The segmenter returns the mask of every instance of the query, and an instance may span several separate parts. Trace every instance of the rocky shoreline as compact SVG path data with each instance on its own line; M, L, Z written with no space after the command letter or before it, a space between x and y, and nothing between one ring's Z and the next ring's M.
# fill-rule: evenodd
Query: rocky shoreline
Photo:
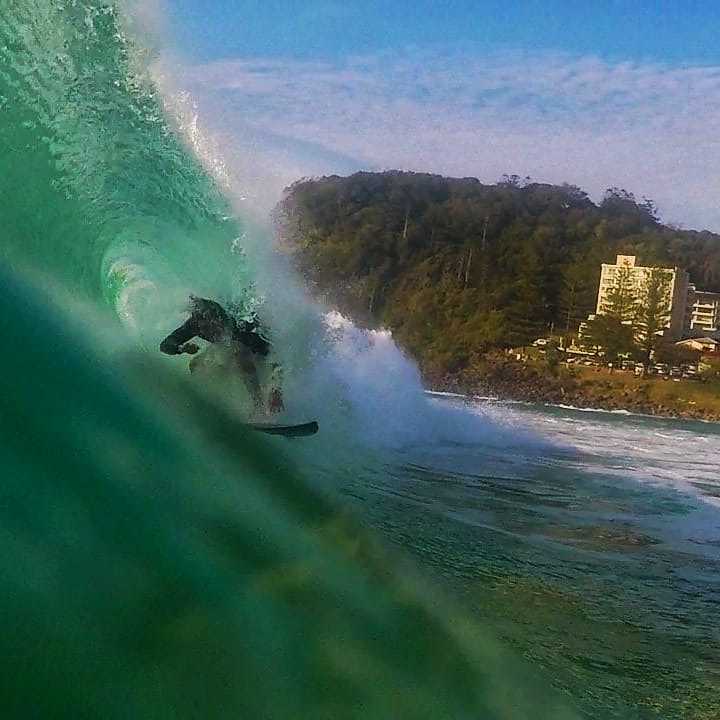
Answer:
M660 417L720 422L720 411L716 403L704 405L701 399L688 401L679 394L675 397L668 393L661 394L656 391L664 382L658 379L646 380L631 378L618 372L611 373L605 369L596 371L588 369L581 373L563 369L555 373L519 362L490 358L483 362L482 366L464 370L460 373L430 380L430 386L435 390L460 393L466 395L496 396L500 399L542 404L569 405L579 408L593 408L611 411L619 410ZM699 384L695 381L684 381L692 383L695 398Z

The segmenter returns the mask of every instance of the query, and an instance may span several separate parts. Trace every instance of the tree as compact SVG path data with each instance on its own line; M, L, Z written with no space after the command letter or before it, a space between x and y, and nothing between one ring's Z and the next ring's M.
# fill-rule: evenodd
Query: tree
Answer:
M666 326L670 316L669 308L670 302L670 271L662 268L653 267L646 275L641 285L635 321L638 344L645 362L649 362L655 350L662 338L663 331Z
M630 267L626 265L621 265L616 271L613 283L607 294L604 307L600 311L615 318L621 323L634 320L636 312L637 297L632 277L632 271Z
M526 176L523 178L516 174L503 174L502 178L498 183L498 185L502 185L519 188L525 187L527 185L531 182L531 176Z
M592 309L594 303L596 286L591 278L587 264L577 260L566 268L562 276L562 283L559 298L559 307L561 314L561 326L567 334L572 327L576 328Z
M601 205L602 208L610 213L618 215L633 215L654 224L658 222L657 212L657 208L654 201L644 196L641 203L638 202L634 194L622 188L614 187L606 189Z
M613 362L621 355L633 355L636 351L636 347L632 325L621 321L614 315L601 314L588 321L582 335L582 342L585 347L602 351L608 361Z
M685 347L663 339L660 340L655 349L655 361L669 364L670 365L697 365L701 358L701 352L690 348Z
M507 343L513 346L522 345L535 338L546 327L545 318L545 304L542 292L542 288L539 282L541 265L537 255L533 248L526 245L516 259L515 266L515 282L511 285L506 308L506 313L508 321Z

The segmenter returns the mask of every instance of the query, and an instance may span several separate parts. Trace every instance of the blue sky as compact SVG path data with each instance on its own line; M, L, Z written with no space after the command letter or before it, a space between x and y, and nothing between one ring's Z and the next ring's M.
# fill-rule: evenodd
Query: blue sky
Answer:
M655 200L665 221L688 227L720 231L720 41L720 1L619 0L448 0L441 2L399 0L350 3L322 0L291 2L275 0L165 0L171 34L168 72L193 101L198 128L217 141L224 170L249 201L269 209L285 186L302 176L393 168L474 177L493 183L507 172L542 182L578 184L597 201L607 187L616 186Z
M720 2L709 0L488 0L365 0L361 2L264 0L169 0L175 27L186 49L198 59L241 56L327 59L414 46L458 47L471 54L509 48L562 51L580 55L596 55L609 60L650 60L677 63L714 63L720 61Z

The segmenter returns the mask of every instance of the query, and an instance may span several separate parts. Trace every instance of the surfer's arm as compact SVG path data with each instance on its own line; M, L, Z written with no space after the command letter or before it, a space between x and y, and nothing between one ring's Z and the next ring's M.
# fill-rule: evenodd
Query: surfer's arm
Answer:
M162 341L160 345L160 351L169 355L176 355L184 353L183 345L198 334L198 327L195 319L192 317L181 326L175 330Z

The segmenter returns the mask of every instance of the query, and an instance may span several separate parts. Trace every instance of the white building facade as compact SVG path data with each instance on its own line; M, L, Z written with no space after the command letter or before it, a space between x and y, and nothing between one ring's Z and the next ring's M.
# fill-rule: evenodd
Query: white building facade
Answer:
M612 291L616 286L619 274L624 270L627 274L630 293L636 306L640 304L642 296L642 290L650 274L655 268L636 265L636 256L618 255L615 264L602 264L599 288L596 309L596 314L603 314L609 311L609 301ZM664 334L669 340L677 340L682 337L686 326L687 316L688 291L690 286L688 273L680 268L664 269L668 284L668 290L667 321Z

